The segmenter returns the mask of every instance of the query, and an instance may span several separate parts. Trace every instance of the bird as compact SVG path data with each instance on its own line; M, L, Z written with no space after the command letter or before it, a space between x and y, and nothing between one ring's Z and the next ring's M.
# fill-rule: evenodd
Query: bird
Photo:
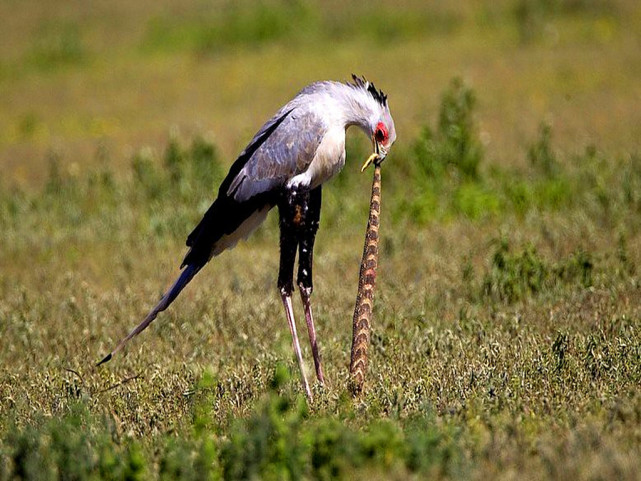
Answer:
M188 237L186 243L188 250L182 262L180 275L146 317L98 365L108 362L132 338L141 332L172 303L184 288L209 261L248 237L265 219L272 208L277 207L279 212L280 254L277 284L292 339L293 348L301 375L302 386L308 398L312 397L304 366L293 310L294 275L295 259L298 251L297 283L303 306L317 379L320 384L324 384L324 375L320 357L311 303L313 289L312 272L314 242L319 225L323 184L336 175L345 165L345 133L350 126L357 126L371 139L374 152L362 169L376 156L378 163L384 160L397 137L386 95L363 76L352 75L352 82L318 81L306 86L279 110L261 127L235 161L220 186L217 197Z

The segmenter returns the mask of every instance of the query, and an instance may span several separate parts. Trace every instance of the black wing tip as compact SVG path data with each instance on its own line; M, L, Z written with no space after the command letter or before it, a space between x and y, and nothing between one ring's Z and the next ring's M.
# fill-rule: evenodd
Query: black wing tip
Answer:
M108 355L104 357L101 361L96 364L96 367L98 367L103 364L109 362L112 358L113 357L112 353L109 353Z

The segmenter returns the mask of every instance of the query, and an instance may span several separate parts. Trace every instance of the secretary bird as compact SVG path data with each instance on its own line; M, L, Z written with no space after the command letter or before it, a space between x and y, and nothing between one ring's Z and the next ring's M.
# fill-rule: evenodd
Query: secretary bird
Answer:
M364 78L352 75L353 83L326 81L313 83L304 88L265 123L233 164L219 189L218 196L186 241L189 250L182 263L180 276L142 322L125 337L98 365L108 362L127 342L146 328L160 312L165 310L210 259L235 246L239 240L246 238L264 221L270 209L278 205L280 233L280 263L277 283L284 307L306 395L311 399L311 391L305 374L292 306L294 264L297 250L299 257L297 281L304 309L317 378L323 384L324 378L317 342L311 305L313 248L320 217L322 184L339 172L345 164L345 130L353 125L360 127L372 140L375 155L382 161L397 137L385 94Z

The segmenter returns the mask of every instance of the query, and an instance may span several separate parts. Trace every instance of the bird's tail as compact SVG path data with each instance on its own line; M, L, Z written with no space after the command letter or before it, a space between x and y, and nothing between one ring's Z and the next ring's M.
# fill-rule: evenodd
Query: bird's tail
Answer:
M203 265L191 264L184 268L179 277L159 302L149 313L142 322L131 331L125 338L121 340L117 347L101 360L97 365L98 366L111 360L114 355L123 348L128 341L146 329L153 320L172 303L182 290L192 279L199 271Z

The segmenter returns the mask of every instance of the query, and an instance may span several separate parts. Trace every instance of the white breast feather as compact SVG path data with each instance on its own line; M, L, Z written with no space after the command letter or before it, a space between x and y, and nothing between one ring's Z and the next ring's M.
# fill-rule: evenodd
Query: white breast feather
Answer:
M316 151L314 158L306 171L290 179L287 183L288 187L297 186L301 185L313 189L328 180L340 171L344 165L345 161L345 130L341 127L329 129L323 138Z

